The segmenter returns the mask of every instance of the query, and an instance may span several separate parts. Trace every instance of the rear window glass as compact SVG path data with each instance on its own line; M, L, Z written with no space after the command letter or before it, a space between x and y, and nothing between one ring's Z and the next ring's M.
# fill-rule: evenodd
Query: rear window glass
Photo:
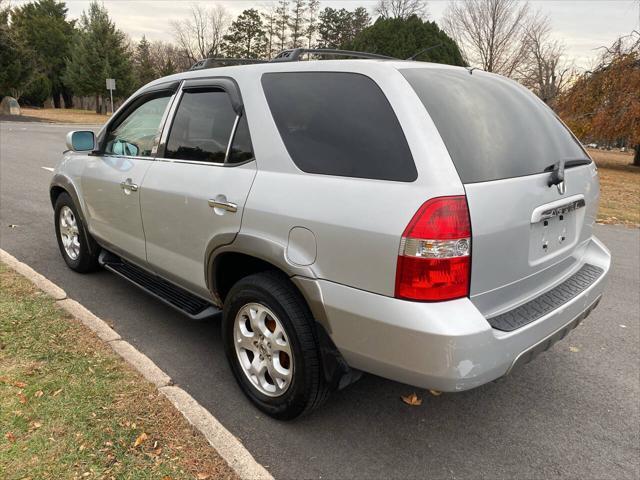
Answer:
M262 77L263 88L276 125L290 155L297 166L304 172L340 176L409 182L417 179L417 171L402 129L387 99L374 81L363 75L347 73L315 72L299 72L295 73L269 73Z
M449 152L463 183L471 183L523 176L541 173L563 158L567 160L589 159L567 129L549 108L530 92L504 78L479 71L469 74L466 70L438 69L402 69L402 73L414 89L433 120Z

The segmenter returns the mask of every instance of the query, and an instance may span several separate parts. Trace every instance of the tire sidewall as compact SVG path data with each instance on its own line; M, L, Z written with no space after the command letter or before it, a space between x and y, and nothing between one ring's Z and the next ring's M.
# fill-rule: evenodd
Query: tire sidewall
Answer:
M54 218L56 237L59 248L65 262L72 270L82 270L84 265L90 254L87 245L84 225L70 196L62 192L56 201L54 212ZM62 242L60 231L60 212L64 206L70 208L75 218L78 228L78 232L80 247L79 255L76 259L72 259L67 253Z
M291 320L288 312L281 306L279 301L268 291L258 286L243 282L239 289L234 287L229 295L223 311L222 334L225 352L235 377L246 395L263 411L273 417L284 420L296 417L304 410L309 387L308 383L309 375L306 370L305 359L296 331L295 325ZM259 392L245 374L238 360L235 348L234 331L234 324L236 316L242 307L250 303L260 303L272 311L278 318L282 324L293 351L294 372L292 381L286 392L278 397L270 397Z

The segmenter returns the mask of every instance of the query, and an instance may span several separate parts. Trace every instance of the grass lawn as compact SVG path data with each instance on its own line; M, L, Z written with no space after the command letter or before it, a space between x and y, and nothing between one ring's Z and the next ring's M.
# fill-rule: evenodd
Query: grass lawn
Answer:
M640 226L640 168L631 166L633 155L629 153L589 149L589 153L597 164L599 172L601 187L601 195L598 222L613 224L625 224L631 226Z
M208 443L156 389L139 375L87 329L56 306L55 302L5 266L0 263L0 479L90 479L94 478L161 479L236 479L235 474Z
M24 107L20 109L23 116L36 118L52 122L67 123L92 124L104 124L110 117L110 115L101 115L91 111L78 109L46 109L24 108Z

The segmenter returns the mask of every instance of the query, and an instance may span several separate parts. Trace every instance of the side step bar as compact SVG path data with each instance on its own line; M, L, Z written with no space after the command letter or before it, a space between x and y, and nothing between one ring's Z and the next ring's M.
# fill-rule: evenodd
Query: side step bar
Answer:
M171 283L164 279L130 263L103 249L99 257L99 262L104 268L113 272L137 286L152 296L158 299L194 320L205 320L220 316L222 311L205 300Z

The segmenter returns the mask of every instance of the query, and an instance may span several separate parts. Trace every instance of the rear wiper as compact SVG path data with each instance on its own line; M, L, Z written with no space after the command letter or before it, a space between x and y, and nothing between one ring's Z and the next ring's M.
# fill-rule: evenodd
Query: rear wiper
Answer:
M581 158L577 159L562 159L554 164L549 166L544 169L544 172L553 172L548 182L548 186L558 185L564 181L564 171L566 168L570 168L583 165L587 165L591 163L590 159Z

